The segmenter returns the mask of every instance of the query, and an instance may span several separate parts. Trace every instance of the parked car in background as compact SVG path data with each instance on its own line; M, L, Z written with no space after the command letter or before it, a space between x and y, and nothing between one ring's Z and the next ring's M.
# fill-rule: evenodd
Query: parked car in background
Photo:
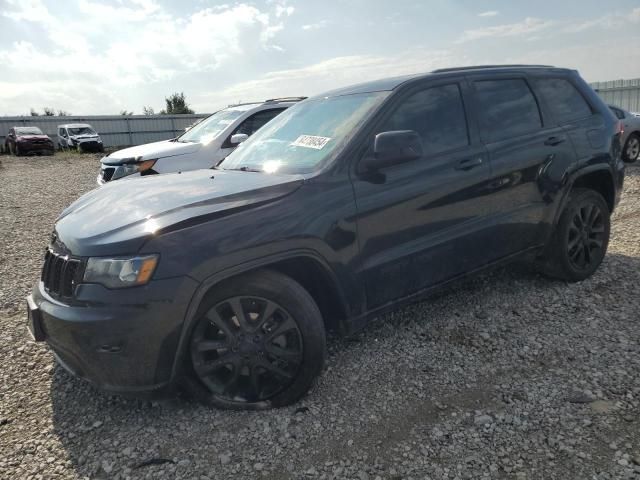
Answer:
M640 155L640 117L637 116L619 107L611 105L609 107L616 116L623 124L624 131L622 139L623 148L622 155L625 162L634 164Z
M289 404L303 396L324 366L327 327L346 334L363 327L367 321L463 276L516 259L532 259L549 275L570 282L585 280L597 270L607 252L611 214L620 200L625 166L620 157L620 124L601 99L574 70L537 66L444 68L427 74L378 80L329 92L295 105L265 126L215 168L116 183L87 193L61 213L45 255L42 276L28 299L29 328L36 340L46 341L66 369L106 390L136 393L160 391L183 383L212 406L257 409Z
M216 165L234 150L238 145L279 114L305 97L292 97L288 98L273 99L258 103L250 103L230 106L215 113L195 125L177 138L128 148L106 155L101 161L101 169L96 181L100 185L114 180L155 174L211 168Z
M65 150L74 149L81 153L87 151L100 152L104 152L103 141L90 124L74 123L72 124L58 125L57 129L58 143L58 149Z
M14 127L10 129L5 140L5 151L17 156L24 155L54 155L54 145L52 140L37 127L33 126L24 126L22 127Z

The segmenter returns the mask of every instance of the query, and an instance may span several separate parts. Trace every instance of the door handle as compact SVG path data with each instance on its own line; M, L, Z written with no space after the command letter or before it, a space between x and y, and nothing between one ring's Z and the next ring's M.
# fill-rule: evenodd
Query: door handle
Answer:
M479 158L461 160L457 164L455 168L457 170L467 171L479 166L483 164L483 159L478 157Z
M565 138L558 137L554 136L552 136L545 140L544 144L548 146L555 146L560 144L564 142Z

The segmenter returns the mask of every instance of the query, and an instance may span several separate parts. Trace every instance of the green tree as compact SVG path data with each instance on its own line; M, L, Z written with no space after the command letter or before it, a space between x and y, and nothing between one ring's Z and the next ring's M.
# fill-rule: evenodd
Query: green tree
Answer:
M148 106L143 106L143 114L146 115L150 116L151 115L155 115L155 111L154 110L151 106L147 107Z
M133 111L128 111L125 109L120 111L120 115L125 116L129 116L133 115Z
M44 106L43 111L44 116L55 116L55 110L51 108L47 107L45 107Z
M187 104L185 96L183 92L179 93L176 92L165 99L166 105L166 109L161 110L159 114L191 114L195 113Z
M58 111L57 115L63 117L70 116L70 113L66 111L62 110L58 110Z
M30 111L30 116L35 117L39 116L40 114L33 108L31 108Z

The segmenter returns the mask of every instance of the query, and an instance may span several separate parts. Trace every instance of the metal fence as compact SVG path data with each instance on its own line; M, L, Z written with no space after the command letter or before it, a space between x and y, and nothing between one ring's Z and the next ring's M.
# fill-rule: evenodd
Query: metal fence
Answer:
M618 80L592 83L591 86L596 90L606 103L617 106L631 112L640 112L640 79L632 79L628 80Z
M121 115L107 116L69 116L65 117L49 116L37 116L0 117L0 148L4 146L4 142L9 129L15 126L37 126L54 141L57 147L57 125L72 123L88 123L98 132L102 139L104 146L125 146L138 145L173 138L184 132L186 128L197 120L205 117L210 114L185 114L183 115L154 115L150 116L140 115L125 116Z

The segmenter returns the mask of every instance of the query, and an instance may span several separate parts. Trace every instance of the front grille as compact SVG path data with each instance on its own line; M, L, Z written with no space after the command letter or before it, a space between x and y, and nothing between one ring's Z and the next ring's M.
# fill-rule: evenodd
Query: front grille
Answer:
M102 170L102 179L106 182L110 181L114 175L115 169L114 167L107 167Z
M41 279L44 284L45 290L52 295L62 297L72 298L74 288L78 281L78 276L80 272L81 261L54 253L51 249L47 249Z

